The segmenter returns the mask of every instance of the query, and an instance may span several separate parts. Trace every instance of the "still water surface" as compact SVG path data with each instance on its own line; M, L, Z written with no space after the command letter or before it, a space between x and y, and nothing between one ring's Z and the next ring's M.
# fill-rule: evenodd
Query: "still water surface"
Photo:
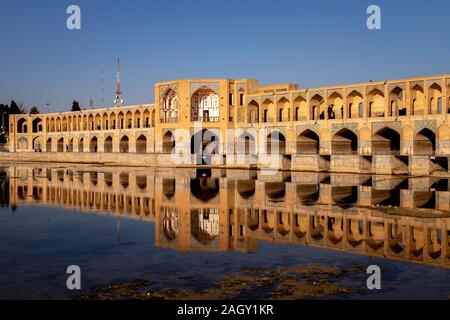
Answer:
M0 168L0 299L73 299L92 292L93 288L114 283L128 283L138 279L146 279L146 289L156 291L169 288L176 292L188 289L195 291L217 287L224 277L238 274L248 269L274 271L308 265L336 266L347 271L332 279L336 284L353 290L324 295L313 295L309 298L332 299L380 298L447 299L450 295L450 195L447 179L313 173L278 173L271 175L255 171L231 170L153 170L146 168L93 167L85 166L53 167L32 164ZM374 263L382 268L382 290L367 290L364 269ZM79 293L66 289L66 267L74 264L80 266L82 273L82 289ZM240 290L233 298L270 298L276 287L275 283L265 290Z

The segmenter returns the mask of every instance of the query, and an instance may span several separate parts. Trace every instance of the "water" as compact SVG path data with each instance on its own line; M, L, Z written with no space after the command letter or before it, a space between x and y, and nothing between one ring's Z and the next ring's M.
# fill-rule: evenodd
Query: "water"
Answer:
M0 299L76 299L85 294L91 294L96 286L107 286L112 283L128 283L138 279L147 279L146 289L158 291L168 288L176 292L188 289L196 291L216 287L224 277L236 275L249 268L276 271L285 268L315 264L339 267L348 271L332 279L338 284L356 291L305 298L338 299L447 299L450 295L450 222L449 218L450 196L447 179L313 173L276 173L236 170L197 170L193 169L157 170L146 168L71 166L52 167L48 165L29 164L1 168L0 180ZM82 290L74 292L66 288L66 267L73 264L80 266L82 273ZM367 290L365 268L374 263L382 268L382 290ZM273 287L242 291L235 298L268 298Z

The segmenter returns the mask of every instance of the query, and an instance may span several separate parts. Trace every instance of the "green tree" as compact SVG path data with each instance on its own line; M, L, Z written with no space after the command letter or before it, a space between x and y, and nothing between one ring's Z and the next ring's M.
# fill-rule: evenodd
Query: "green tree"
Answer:
M33 114L40 114L40 113L37 107L35 106L33 106L30 110L30 112L28 113Z
M81 111L81 109L78 102L75 99L72 104L71 112L72 111Z
M10 114L21 114L22 112L22 111L19 107L14 100L11 101L10 110Z

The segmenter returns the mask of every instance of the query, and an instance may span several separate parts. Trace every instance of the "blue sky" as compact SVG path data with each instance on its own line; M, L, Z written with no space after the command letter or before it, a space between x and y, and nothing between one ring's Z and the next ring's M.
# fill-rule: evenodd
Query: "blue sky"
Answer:
M121 72L123 95L126 104L153 103L153 83L161 81L188 77L255 78L262 84L294 82L303 87L310 87L438 74L450 73L450 0L414 1L392 1L370 0L322 1L190 0L151 1L61 0L49 1L0 0L0 38L1 42L0 65L0 103L8 103L12 98L28 107L37 105L41 112L67 110L74 98L87 107L91 98L96 108L102 106L101 62L103 56L105 68L104 104L111 104L114 97L116 58L120 55L122 66ZM380 5L382 12L382 30L371 31L366 28L366 9L371 4ZM66 27L66 9L72 3L81 7L81 30L70 31Z

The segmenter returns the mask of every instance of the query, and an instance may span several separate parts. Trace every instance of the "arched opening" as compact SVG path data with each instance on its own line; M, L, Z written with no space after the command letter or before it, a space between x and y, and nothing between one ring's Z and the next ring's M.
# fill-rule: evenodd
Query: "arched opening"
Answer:
M142 128L142 114L138 109L134 114L134 119L135 123L134 124L134 128Z
M357 203L358 197L358 187L356 186L334 186L336 187L332 187L332 197L334 204L342 208L348 208L353 206Z
M84 152L84 140L85 139L81 138L79 140L78 148L78 152Z
M267 197L269 201L273 202L277 202L284 201L286 193L286 184L283 182L268 182L266 183L265 184L265 192Z
M128 153L129 151L129 138L127 136L123 136L120 141L119 144L119 152L122 153Z
M388 128L383 128L376 133L372 138L372 153L375 154L382 155L399 154L400 150L400 134L396 131L392 129Z
M117 117L115 113L113 112L112 112L109 117L109 129L113 129L112 130L119 128L117 126Z
M41 118L37 118L32 121L32 132L35 133L41 132L43 128L42 127L42 120Z
M279 122L286 121L290 121L289 116L290 116L289 111L290 105L289 100L284 97L282 97L277 103L277 121Z
M398 86L391 90L391 91L389 95L389 116L405 116L406 114L406 107L404 103L405 99L404 98L404 90Z
M436 83L433 83L429 88L428 90L429 104L428 110L429 114L441 114L442 112L442 90L441 86Z
M339 131L333 136L332 145L332 153L335 154L356 154L358 146L358 140L356 134L350 130L345 128Z
M104 151L105 153L109 153L113 152L113 141L111 136L109 136L105 139L104 144Z
M160 114L161 120L161 122L165 123L166 122L173 122L177 120L178 116L178 99L177 94L173 89L169 88L170 89L167 89L161 101L162 105Z
M219 121L219 98L217 93L213 90L205 86L204 86L195 91L191 98L191 121L217 122Z
M259 104L253 100L249 103L247 110L248 108L248 113L247 117L248 123L258 123L259 121Z
M136 185L137 185L139 189L144 190L146 189L147 185L147 176L136 176Z
M117 116L117 121L116 128L119 129L125 129L125 119L124 115L122 111L120 111Z
M125 129L129 129L133 128L132 119L132 115L131 111L128 111L125 115Z
M310 130L304 130L297 138L297 154L318 154L319 152L319 136L314 132Z
M359 118L364 116L364 107L363 102L364 102L362 94L358 91L357 90L353 90L347 97L348 108L347 113L348 118Z
M237 183L237 189L240 196L244 199L248 199L252 197L255 193L255 180L238 180Z
M64 142L63 138L60 138L57 142L57 152L64 152Z
M93 137L90 141L89 150L92 153L96 153L98 149L98 141L97 137Z
M19 137L17 141L17 149L20 150L27 150L28 148L28 139L25 137Z
M128 188L129 184L129 174L127 173L120 173L119 178L120 183L123 188Z
M255 231L258 230L259 226L259 210L257 209L252 208L252 209L247 210L247 226L251 231Z
M150 117L151 117L150 113L148 109L146 109L143 113L143 127L145 128L149 128L150 126Z
M219 214L218 209L214 208L203 208L199 209L191 209L191 231L192 237L204 246L208 245L212 242L219 236L220 226Z
M325 110L323 110L324 100L322 96L318 94L316 94L311 98L310 102L311 114L311 120L325 119Z
M254 136L248 133L242 133L238 140L238 144L237 153L240 154L247 154L245 155L252 154L252 155L256 154L256 148Z
M219 142L220 142L219 138L213 130L204 129L196 132L191 138L191 154L204 155L204 156L211 155L219 153Z
M162 152L165 154L170 154L175 152L175 138L172 132L170 131L168 131L163 135Z
M320 185L318 184L300 184L298 185L297 186L297 200L300 204L309 206L310 205L314 205L319 200L320 194Z
M137 138L136 143L136 152L139 153L146 153L147 151L147 138L143 135L141 135Z
M62 132L66 132L68 129L68 121L66 117L64 116L62 119L61 126L62 124L62 128L61 130Z
M73 152L73 146L74 140L72 137L69 142L68 149L69 152Z
M308 113L306 100L301 95L294 100L294 121L304 121L308 120Z
M102 115L101 119L102 123L102 126L103 130L109 130L110 123L109 122L109 117L107 113L106 112Z
M43 145L41 137L38 137L34 138L32 142L33 143L33 147L32 145L34 151L36 152L40 152L44 151L41 149L43 149Z
M213 178L205 176L201 176L190 180L190 190L192 195L197 199L203 202L208 202L215 198L219 195L220 190L219 185L219 178Z
M262 103L263 117L262 122L264 123L269 122L273 122L274 118L274 117L273 113L276 112L271 110L274 108L274 104L272 100L268 99L267 99Z
M27 120L23 118L22 118L17 121L17 133L27 133Z
M343 119L344 117L344 107L343 100L342 96L338 93L334 92L329 96L328 100L329 106L328 104L327 111L327 118L330 119Z
M266 139L266 154L285 154L286 150L286 140L283 134L278 131L275 130L268 135Z
M95 126L94 117L91 113L88 117L88 130L92 131L95 130Z
M436 141L436 137L435 133L431 130L427 128L424 128L416 134L414 141L414 155L433 155L435 152Z
M369 117L384 117L385 109L385 100L384 93L377 89L373 89L367 96L369 105L369 109L368 111Z
M178 210L175 208L163 207L165 208L160 208L165 211L163 211L162 222L163 228L163 232L165 236L165 237L168 241L172 241L176 239L178 235Z
M410 98L412 102L411 111L411 115L424 115L425 111L424 104L424 93L423 88L419 85L417 84L411 89L410 94Z

